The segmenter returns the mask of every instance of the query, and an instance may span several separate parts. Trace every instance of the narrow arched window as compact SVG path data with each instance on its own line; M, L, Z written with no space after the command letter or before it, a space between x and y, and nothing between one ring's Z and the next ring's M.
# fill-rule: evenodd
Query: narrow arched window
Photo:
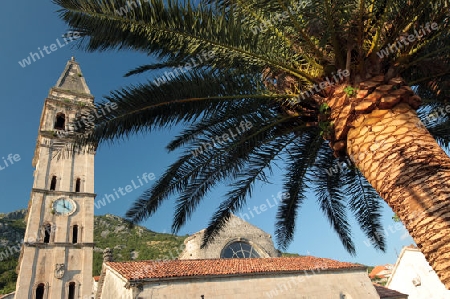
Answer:
M56 190L57 177L55 176L53 176L51 180L50 189L51 190Z
M42 299L44 298L45 286L42 282L41 284L38 284L37 288L36 286L36 290L35 294L36 294L35 298L38 299Z
M50 224L46 224L44 227L44 243L48 243L47 244L50 242L50 238L52 229Z
M78 225L74 225L73 227L72 236L72 243L74 244L78 243Z
M54 125L54 129L60 130L64 130L65 128L65 114L63 113L58 113L56 116L56 120Z
M75 299L75 282L70 282L69 285L68 295L68 299Z
M75 192L80 192L81 184L81 179L79 178L76 179L75 188Z

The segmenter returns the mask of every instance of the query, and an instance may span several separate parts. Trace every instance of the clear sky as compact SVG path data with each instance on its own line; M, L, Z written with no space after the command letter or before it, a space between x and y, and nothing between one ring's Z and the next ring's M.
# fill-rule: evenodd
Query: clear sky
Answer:
M72 46L77 42L65 46L62 36L68 29L58 17L58 7L48 0L40 1L24 0L20 2L4 1L1 8L0 29L1 42L0 47L0 88L1 92L0 121L0 158L13 154L20 155L20 160L0 171L0 212L8 212L27 207L33 180L32 162L42 107L50 88L55 85L70 57L74 56L79 63L91 92L98 102L112 90L132 84L154 79L158 74L148 74L126 78L122 77L128 70L153 60L143 54L124 52L86 53ZM309 199L299 213L295 238L288 251L297 253L374 265L394 262L402 247L414 243L404 228L392 221L392 211L385 205L382 225L387 233L387 253L382 253L367 245L368 241L353 220L353 233L358 255L353 258L345 251L338 238L320 211L313 195L309 195ZM95 190L98 199L120 187L124 187L144 173L154 173L157 179L176 157L176 154L168 154L164 147L179 130L175 128L138 136L114 145L104 145L99 148L95 160ZM281 176L275 167L271 183L257 186L242 213L247 212L249 222L273 235L276 211L272 196L276 197L281 190ZM208 220L223 198L225 188L219 188L204 200L180 234L192 234L206 227ZM145 187L151 187L150 182L105 206L94 210L96 215L109 213L122 216ZM160 232L170 232L174 204L172 200L165 203L155 216L142 224L152 230ZM29 56L31 52L36 52L57 42L57 38L62 45L24 68L18 63ZM268 202L273 206L258 214L253 210L251 215L248 210Z

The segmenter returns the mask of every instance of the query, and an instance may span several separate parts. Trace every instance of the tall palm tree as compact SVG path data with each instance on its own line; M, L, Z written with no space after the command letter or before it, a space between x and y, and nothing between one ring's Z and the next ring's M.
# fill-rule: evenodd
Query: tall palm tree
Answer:
M380 221L380 195L399 217L446 287L450 288L450 160L444 151L450 144L449 92L450 64L449 0L395 0L312 0L300 1L278 0L200 0L195 2L170 0L53 0L62 7L60 16L71 28L84 34L80 45L89 51L117 50L135 50L157 58L158 62L134 68L127 76L157 69L170 70L155 81L114 91L106 100L119 104L107 117L96 120L95 128L80 129L84 134L78 139L82 144L117 140L132 134L183 123L187 128L166 147L171 151L184 147L183 154L150 189L143 193L126 214L132 223L149 218L168 197L178 195L172 229L177 232L208 192L224 180L231 182L229 191L211 219L204 238L204 245L214 238L232 213L240 209L257 181L269 179L274 162L280 160L285 164L284 195L277 214L276 235L279 246L285 248L293 238L298 210L306 199L305 190L314 189L320 207L350 254L355 252L346 215L347 208L353 213L362 229L380 250L385 248ZM345 169L340 169L343 161L350 166ZM436 110L435 117L425 117Z

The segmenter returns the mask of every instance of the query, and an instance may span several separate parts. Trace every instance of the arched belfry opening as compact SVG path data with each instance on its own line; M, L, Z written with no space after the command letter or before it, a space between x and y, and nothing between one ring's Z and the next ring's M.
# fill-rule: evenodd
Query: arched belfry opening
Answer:
M75 282L70 282L69 284L68 295L68 299L75 299L75 286L76 286Z
M72 242L73 244L77 244L78 242L78 225L74 225L72 229Z
M63 113L58 113L56 116L55 124L54 125L54 129L59 130L65 130L65 114Z
M57 178L56 176L52 176L52 178L50 184L50 190L56 190Z
M79 178L77 178L75 184L75 192L80 192L81 188L81 179Z
M52 227L51 224L46 224L44 227L44 240L43 240L46 244L50 243L50 239L52 231Z
M41 283L37 285L35 293L36 296L34 297L37 299L42 299L44 298L45 286L43 283Z

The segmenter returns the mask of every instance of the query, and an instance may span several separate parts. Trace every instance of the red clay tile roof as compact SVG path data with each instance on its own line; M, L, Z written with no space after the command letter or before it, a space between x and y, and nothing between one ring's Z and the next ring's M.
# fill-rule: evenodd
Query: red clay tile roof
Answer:
M385 271L391 271L392 273L392 269L388 269L387 266L388 265L381 265L373 268L369 275L370 278L372 279L376 277L380 278L384 278L387 277L383 274L379 274L380 272Z
M100 276L95 276L93 277L94 281L98 282L100 278Z
M313 270L318 271L346 269L367 269L364 266L347 262L341 262L324 258L318 258L310 256L302 257L261 258L233 259L212 259L190 260L143 261L117 262L107 262L106 264L128 280L134 280L148 278L158 278L181 277L227 275L284 272Z
M385 287L377 284L373 284L377 292L381 299L395 298L402 297L406 298L409 296L405 294L399 292Z

